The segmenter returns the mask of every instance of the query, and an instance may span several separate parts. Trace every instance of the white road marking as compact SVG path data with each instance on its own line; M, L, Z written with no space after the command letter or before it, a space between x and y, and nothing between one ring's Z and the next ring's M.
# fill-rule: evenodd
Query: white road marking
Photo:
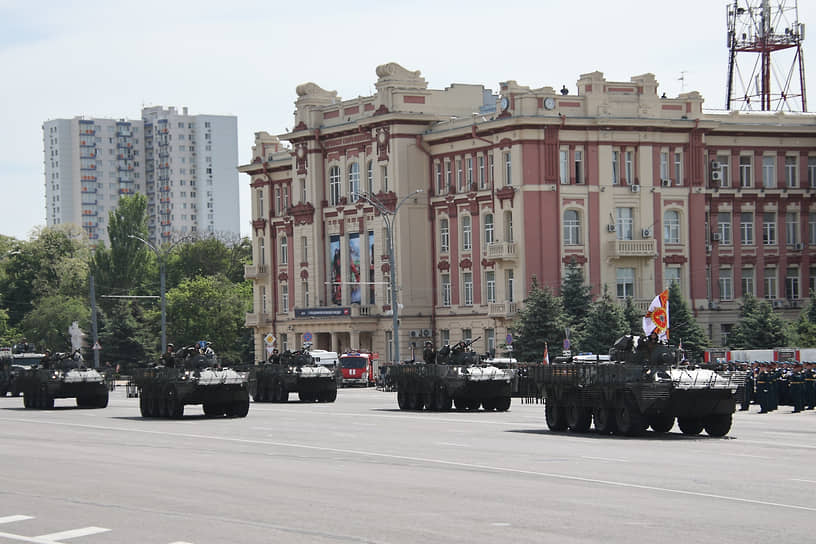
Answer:
M520 469L509 467L494 466L439 459L364 451L267 440L233 438L216 435L210 435L118 427L109 426L67 423L63 421L50 421L21 418L0 418L0 421L7 421L31 423L98 430L107 430L126 433L139 433L158 436L180 437L230 443L250 444L346 454L358 457L367 457L424 463L428 464L489 471L499 473L516 474L567 481L655 492L659 493L681 495L740 503L775 507L812 512L816 512L816 507L811 507L709 493L624 482Z
M31 519L35 519L33 517L24 515L11 515L13 516L0 517L0 524L9 523Z
M448 442L437 442L436 445L445 446L464 447L468 447L468 445L467 444Z
M580 457L584 459L595 460L607 461L620 462L625 462L623 463L630 462L626 459L601 457L585 456Z
M110 529L91 526L83 528L59 532L35 537L37 539L47 542L52 542L56 543L66 539L68 539L102 533L110 531Z
M812 480L802 479L789 479L790 481L794 481L808 483L812 483L816 484L816 481Z

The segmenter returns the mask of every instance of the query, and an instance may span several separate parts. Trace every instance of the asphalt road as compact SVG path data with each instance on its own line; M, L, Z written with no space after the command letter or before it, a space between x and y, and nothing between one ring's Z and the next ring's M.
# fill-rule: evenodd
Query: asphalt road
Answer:
M738 412L731 432L726 438L686 437L675 427L670 434L628 438L548 432L542 405L513 403L510 412L440 413L398 411L395 394L363 389L340 390L336 404L252 404L245 419L206 419L199 406L187 407L184 420L141 419L136 401L118 389L106 409L76 409L72 400L58 400L54 411L24 410L21 398L0 398L0 542L139 543L447 543L502 542L615 543L694 542L799 543L812 541L816 511L816 410L793 415L788 406L776 413Z

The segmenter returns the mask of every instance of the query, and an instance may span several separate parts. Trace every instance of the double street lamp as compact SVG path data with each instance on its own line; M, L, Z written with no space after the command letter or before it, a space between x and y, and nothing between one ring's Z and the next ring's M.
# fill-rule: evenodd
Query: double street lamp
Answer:
M390 282L391 288L391 308L393 319L393 360L400 362L399 339L398 301L396 285L396 270L392 228L396 215L402 205L411 197L424 191L421 189L417 189L400 199L393 211L389 209L378 199L372 195L364 193L352 192L351 196L359 198L367 202L376 208L382 217L386 228L387 243L389 254Z
M164 247L160 250L155 245L144 239L135 235L128 235L128 238L134 239L140 241L153 251L157 258L160 268L160 289L161 311L161 337L162 353L166 352L167 345L166 336L166 310L165 287L165 262L167 254L178 244L186 239L186 237L178 240L172 244Z

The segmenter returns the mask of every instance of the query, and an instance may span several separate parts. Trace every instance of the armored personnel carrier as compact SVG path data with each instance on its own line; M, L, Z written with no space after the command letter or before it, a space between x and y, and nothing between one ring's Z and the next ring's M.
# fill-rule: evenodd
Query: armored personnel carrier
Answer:
M307 346L294 352L288 350L279 356L272 357L271 360L256 365L250 369L252 394L254 402L288 402L290 393L296 392L301 402L332 402L336 401L339 377L336 354L327 360L331 363L326 365L322 357L309 350Z
M486 410L507 411L511 403L511 387L515 370L482 363L479 354L468 349L478 338L468 342L459 342L452 347L446 346L436 352L428 343L423 351L423 362L402 363L386 366L386 381L396 388L398 405L401 410L417 410L446 411L454 407L458 410L477 410L481 407Z
M231 368L221 368L217 360L217 356L203 345L183 347L171 357L163 357L161 364L137 370L133 378L139 397L140 412L143 417L181 418L184 414L184 406L189 405L201 404L205 415L209 416L246 417L249 410L249 397L248 374Z
M15 355L15 362L29 362L28 369L21 365L17 366L16 377L13 387L24 395L24 408L52 409L56 398L76 398L76 405L81 408L106 408L109 398L104 376L94 369L86 367L78 350L73 353L37 354L41 357L37 361L32 357L18 359Z
M676 421L683 434L699 434L704 428L710 436L724 436L729 432L736 405L736 391L744 381L744 373L719 373L678 364L679 351L665 344L627 335L617 341L608 355L585 355L557 357L552 364L530 366L527 370L528 379L534 380L539 396L545 400L547 426L554 431L588 432L594 420L595 431L602 434L641 435L650 426L654 432L668 432Z

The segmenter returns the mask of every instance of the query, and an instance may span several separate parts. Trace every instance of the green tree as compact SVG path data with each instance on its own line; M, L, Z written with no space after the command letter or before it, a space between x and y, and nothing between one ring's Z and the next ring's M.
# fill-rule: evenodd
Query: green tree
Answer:
M644 314L634 303L632 297L626 297L623 308L623 313L627 328L627 334L638 335L643 334L643 321Z
M87 294L87 264L90 254L79 230L68 225L44 228L36 231L31 240L17 244L4 260L4 273L0 279L0 290L3 306L8 310L10 326L16 327L34 307L38 299L49 296L60 295L67 297L80 297Z
M553 295L548 287L540 288L534 280L523 307L512 324L511 330L514 336L513 345L514 355L519 361L534 362L541 362L546 344L557 349L557 353L551 353L551 356L560 352L560 347L565 335L565 330L567 319L561 299Z
M589 311L592 300L591 288L584 283L584 277L583 268L576 263L574 259L567 264L565 275L560 290L560 295L570 327L577 327L581 325Z
M239 283L244 281L244 265L250 263L252 250L251 244L247 238L243 238L231 244L226 243L216 237L200 238L178 246L168 257L166 268L168 286L174 287L180 284L184 278L222 274L233 283Z
M792 344L802 348L809 347L816 347L816 291L812 290L807 304L796 321L791 323L790 338Z
M245 352L247 345L246 337L250 332L244 325L246 313L251 310L252 287L249 283L234 284L223 275L188 278L167 293L167 306L168 340L178 345L190 345L200 340L211 341L222 362L238 362L251 360L252 355Z
M729 337L729 342L732 347L740 349L766 349L788 345L788 336L784 320L775 312L768 301L758 301L750 296L743 307L743 316L733 328Z
M74 321L78 322L81 329L87 333L90 329L90 310L86 300L58 295L49 295L37 300L32 310L27 313L21 322L20 328L25 334L28 340L36 345L56 351L65 351L71 349L71 340L68 332L69 328Z
M669 340L671 344L679 345L681 341L689 361L699 361L703 359L704 350L708 347L709 341L701 326L697 322L690 310L677 283L672 283L669 289Z
M615 341L629 332L623 309L608 293L608 289L605 285L602 297L593 303L591 305L583 323L583 329L592 332L584 337L580 344L581 350L598 354L606 354Z
M147 201L143 194L121 197L117 208L109 213L108 235L110 242L110 248L97 248L94 256L92 268L99 291L111 294L125 294L142 284L148 272L152 254L144 243L130 236L137 236L147 241L147 217L146 213Z

